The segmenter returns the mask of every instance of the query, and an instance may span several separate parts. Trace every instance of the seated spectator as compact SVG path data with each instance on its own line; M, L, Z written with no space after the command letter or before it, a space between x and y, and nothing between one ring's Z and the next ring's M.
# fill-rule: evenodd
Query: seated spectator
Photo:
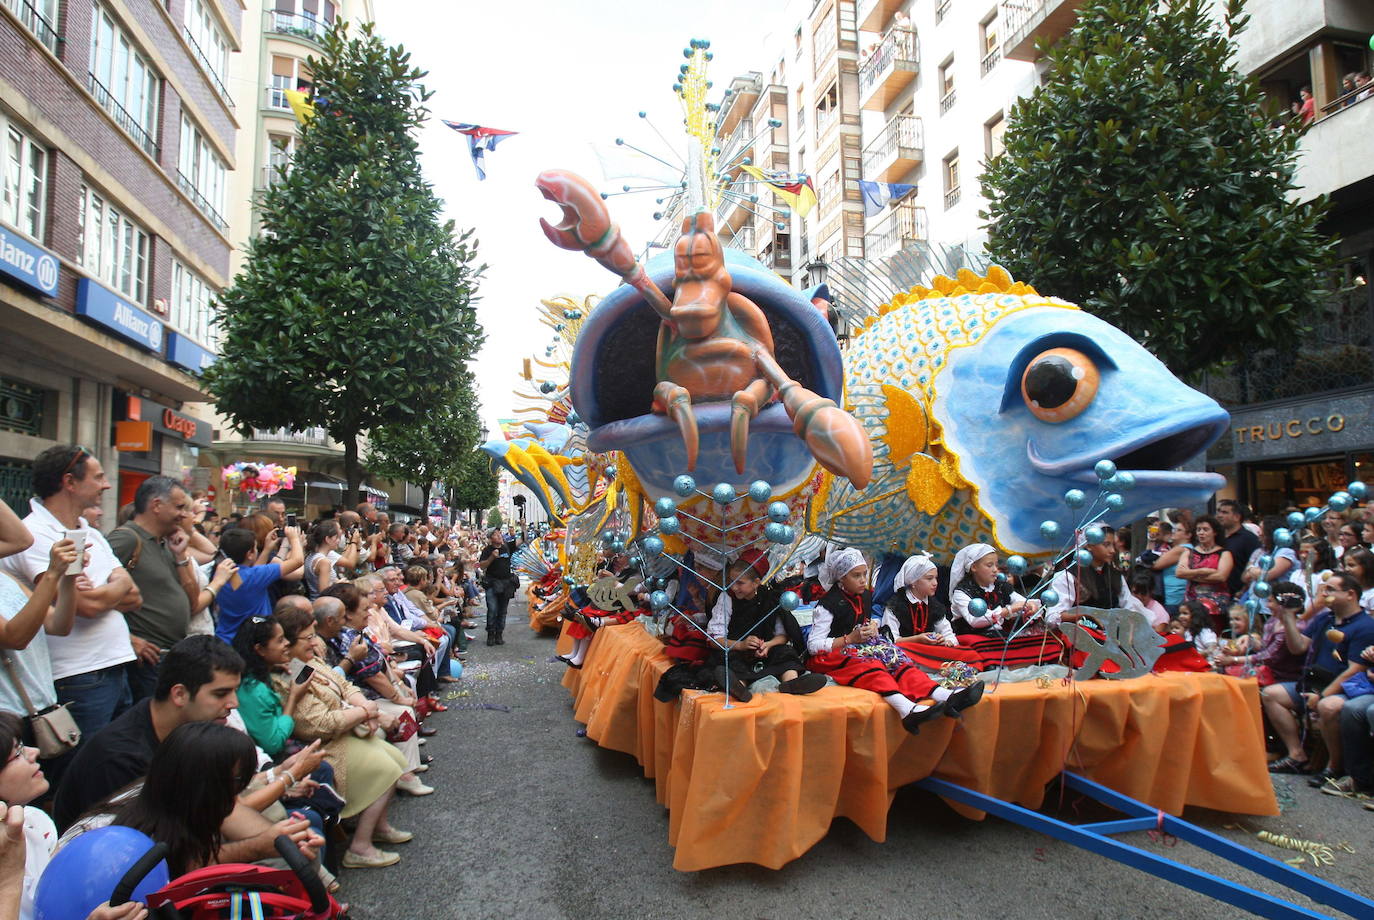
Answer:
M1153 570L1137 567L1132 572L1128 580L1128 585L1132 596L1146 614L1153 628L1161 633L1167 628L1170 618L1166 608L1152 595L1155 585L1155 578Z
M1302 673L1304 657L1289 650L1284 633L1284 611L1289 610L1299 617L1306 606L1306 597L1301 587L1292 582L1282 581L1271 584L1271 594L1267 602L1269 614L1260 635L1257 650L1246 660L1224 662L1228 664L1242 664L1253 671L1258 683L1262 688L1274 683L1298 680Z
M306 692L306 685L287 680L279 682L283 692L279 697L277 677L285 675L289 646L280 624L274 619L253 616L242 624L234 640L234 649L244 661L244 675L238 690L238 710L251 737L274 760L280 755L294 729L294 711Z
M338 551L343 539L343 532L339 523L332 521L321 521L312 528L305 546L305 557L303 583L306 598L313 600L335 580L335 562L343 557Z
M232 583L218 592L219 614L215 635L231 644L241 623L249 617L256 616L266 620L270 616L272 607L269 588L280 579L297 574L303 568L304 556L299 528L285 528L285 538L291 550L282 563L272 562L256 565L248 561L259 557L258 539L251 530L235 528L224 533L220 542L220 550L239 567L237 573L241 583L237 587ZM275 544L269 544L269 548L275 549Z
M1179 613L1169 625L1170 633L1184 636L1202 655L1210 660L1215 651L1218 641L1215 631L1208 625L1213 617L1205 601L1194 599L1184 601L1180 606Z
M32 920L34 889L56 846L57 834L52 819L42 810L29 804L47 794L49 783L37 761L38 750L24 744L24 724L19 716L11 712L0 712L0 750L6 753L6 760L0 770L0 801L10 806L23 806L23 832L26 845L21 902L17 916L24 920Z
M1257 618L1253 621L1244 604L1232 604L1228 611L1229 628L1227 637L1219 643L1212 660L1214 670L1238 677L1249 676L1251 671L1250 658L1260 647Z
M1341 560L1343 570L1357 579L1362 589L1360 600L1361 607L1367 612L1374 612L1374 553L1360 545L1353 545L1345 551Z

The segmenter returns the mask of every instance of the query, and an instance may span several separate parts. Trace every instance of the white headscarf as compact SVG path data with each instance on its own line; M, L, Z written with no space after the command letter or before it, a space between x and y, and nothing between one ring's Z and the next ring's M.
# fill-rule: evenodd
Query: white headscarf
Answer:
M963 581L970 567L978 561L990 554L996 554L996 550L993 546L983 543L977 543L965 547L958 552L951 567L950 584L952 591Z
M853 548L845 548L831 552L822 564L818 575L820 583L823 589L828 592L840 578L859 566L866 565L866 561L860 550Z
M904 563L894 582L894 591L901 592L921 577L937 567L928 555L918 554L909 557Z

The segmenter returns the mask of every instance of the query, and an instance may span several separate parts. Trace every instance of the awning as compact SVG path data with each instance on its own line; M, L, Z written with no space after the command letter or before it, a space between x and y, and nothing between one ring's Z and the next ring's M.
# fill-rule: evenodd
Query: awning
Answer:
M347 487L347 481L328 474L310 471L302 474L301 479L304 485L314 488L343 492Z

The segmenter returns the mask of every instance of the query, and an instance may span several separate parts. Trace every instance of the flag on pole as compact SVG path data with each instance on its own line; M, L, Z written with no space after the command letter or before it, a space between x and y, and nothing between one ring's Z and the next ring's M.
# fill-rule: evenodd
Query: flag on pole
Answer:
M804 218L817 205L817 197L809 176L774 172L767 173L755 166L741 164L740 169L768 185L775 195L786 203L799 215Z
M873 217L881 213L890 202L901 199L915 190L917 186L912 184L884 183L865 180L859 180L863 201L865 217Z
M310 97L304 91L285 89L281 90L297 120L303 124L315 116L315 107Z
M456 131L467 136L473 161L479 180L485 180L484 157L485 152L496 148L497 144L518 132L507 131L474 124L452 122L444 120L444 124Z

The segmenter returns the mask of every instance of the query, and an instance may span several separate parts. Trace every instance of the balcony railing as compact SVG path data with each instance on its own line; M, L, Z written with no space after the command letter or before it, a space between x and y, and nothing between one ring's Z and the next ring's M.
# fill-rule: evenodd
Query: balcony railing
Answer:
M961 188L957 186L945 192L944 197L944 206L946 210L950 209L957 205L961 198Z
M56 31L55 25L48 20L27 0L3 0L4 4L12 10L24 26L31 31L48 50L56 54L58 44L64 41L63 37Z
M287 87L266 86L265 100L264 104L266 108L287 112L291 112L291 107L285 93Z
M920 117L912 115L900 115L895 117L863 151L862 158L863 176L871 180L889 178L886 171L895 166L903 171L921 160L923 156L923 123Z
M183 34L196 56L206 77L229 108L235 107L227 87L203 50L196 41L188 27L183 26Z
M1039 38L1053 44L1073 26L1083 0L1002 0L999 11L1000 31L1002 38L1002 56L1010 60L1035 61L1039 54L1035 46Z
M276 33L304 38L316 43L322 43L332 24L324 22L312 15L278 11L267 11L270 30Z
M913 204L900 204L890 210L864 237L865 255L870 258L876 258L890 253L912 241L922 241L928 238L926 210Z
M953 0L940 0L936 10L936 20L937 24L943 21L953 5Z
M121 129L131 136L145 151L156 160L160 158L160 148L152 134L145 128L117 101L106 87L101 84L94 74L88 72L87 86L98 102L114 119Z
M286 177L286 172L290 167L285 164L269 164L262 167L262 179L259 188L264 189L273 187L280 183L284 182Z
M816 135L818 139L826 134L830 127L836 123L840 114L840 106L836 104L828 110L817 110L815 118L816 128Z
M318 446L327 446L327 434L324 427L311 427L303 430L295 430L287 428L265 429L254 429L250 439L255 441L303 444Z
M193 181L178 169L176 173L178 186L212 222L221 230L227 229L227 223L214 205L197 189Z
M981 75L986 76L994 69L1001 59L1001 53L1000 46L991 48L982 59L980 67Z
M956 102L956 91L952 88L940 99L940 111L941 115L945 114L953 107Z
M861 65L859 73L860 98L866 102L880 89L888 89L880 101L883 106L890 100L886 97L895 93L911 82L919 65L919 48L914 31L908 28L893 28L888 31L872 54Z
M739 250L752 255L755 250L755 228L751 226L744 226L735 230L732 237L726 242L725 247Z
M764 264L776 270L790 270L792 266L790 247L782 244L778 241L771 243L760 253L759 258Z
M1343 94L1321 108L1321 113L1317 120L1325 119L1361 102L1374 100L1374 84L1369 84L1355 89Z

